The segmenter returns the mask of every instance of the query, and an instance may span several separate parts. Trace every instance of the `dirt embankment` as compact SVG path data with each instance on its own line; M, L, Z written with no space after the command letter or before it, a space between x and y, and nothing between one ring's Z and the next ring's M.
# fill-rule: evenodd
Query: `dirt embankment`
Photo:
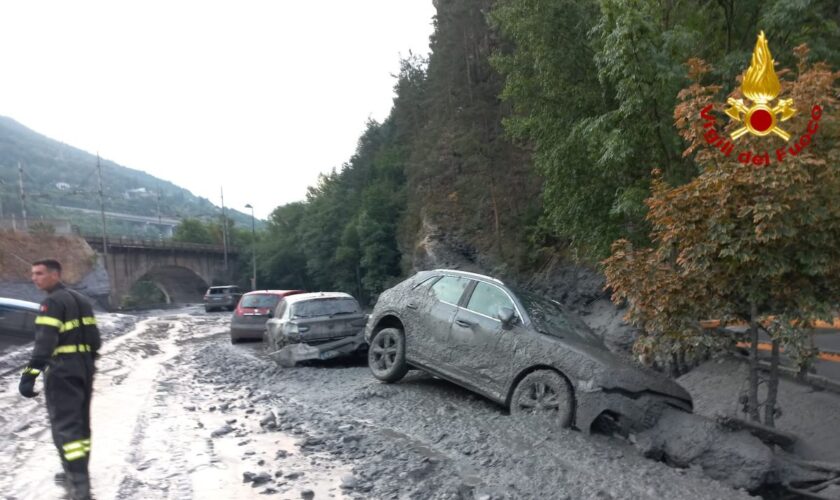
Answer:
M93 270L96 259L96 253L83 238L74 236L61 236L39 235L10 231L0 231L0 283L4 282L11 283L28 282L30 275L30 265L32 261L45 258L53 258L61 262L63 269L63 275L64 281L70 284L78 283Z

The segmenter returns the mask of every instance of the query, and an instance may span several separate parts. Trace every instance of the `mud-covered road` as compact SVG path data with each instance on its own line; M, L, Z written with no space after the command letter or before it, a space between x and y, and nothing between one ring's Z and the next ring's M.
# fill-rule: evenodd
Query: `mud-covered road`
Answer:
M134 317L111 315L102 319L105 341L95 385L91 471L96 499L282 498L387 499L714 499L749 498L748 494L706 477L698 468L680 470L642 457L630 444L616 438L552 429L538 422L513 420L500 406L422 372L412 371L401 383L386 386L373 379L361 359L288 369L277 368L264 354L260 343L231 345L226 332L228 316L189 308ZM28 346L4 352L0 361L4 392L0 393L0 440L6 453L0 454L0 496L8 499L61 498L62 491L51 479L61 467L51 441L42 395L31 401L17 395L17 365L25 362Z

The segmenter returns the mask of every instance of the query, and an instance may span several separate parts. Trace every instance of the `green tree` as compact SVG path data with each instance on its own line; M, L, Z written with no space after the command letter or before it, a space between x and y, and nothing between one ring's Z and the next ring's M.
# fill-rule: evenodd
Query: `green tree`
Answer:
M205 244L215 244L216 240L213 235L209 226L198 219L188 218L184 218L175 229L173 236L173 241L181 242Z
M674 187L657 177L647 206L653 246L639 248L626 239L616 241L605 264L607 283L613 290L613 300L629 304L627 319L645 332L635 347L640 354L659 359L693 354L721 344L720 334L702 329L701 320L713 318L747 322L752 347L747 412L752 420L760 420L758 348L758 330L764 330L772 337L772 362L764 405L764 423L773 426L776 409L779 351L782 346L806 365L812 356L803 328L818 319L829 319L840 294L840 208L835 199L840 189L840 142L840 119L822 110L836 110L840 73L834 73L822 64L808 66L806 48L797 49L800 60L795 80L781 82L786 93L801 110L783 126L802 135L812 129L818 133L806 148L796 151L802 140L796 138L780 149L790 148L785 158L766 167L740 163L736 155L726 156L706 144L700 110L714 102L719 88L698 83L709 68L699 60L690 64L697 82L683 91L674 115L687 146L684 154L704 167L702 173L690 182ZM761 151L780 142L774 137L759 138L748 136L739 139L739 151ZM741 125L733 122L726 127L726 135ZM724 117L720 104L714 110ZM741 97L737 91L730 97Z

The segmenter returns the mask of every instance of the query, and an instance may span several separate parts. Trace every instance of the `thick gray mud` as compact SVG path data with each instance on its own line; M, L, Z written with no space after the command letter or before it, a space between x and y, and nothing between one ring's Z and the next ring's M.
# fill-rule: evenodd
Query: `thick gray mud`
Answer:
M647 459L621 439L557 429L540 422L513 419L503 408L458 387L414 370L402 382L388 386L373 379L363 361L338 361L294 368L278 368L267 358L260 343L231 345L227 333L228 314L201 314L195 308L142 317L135 323L115 323L106 341L95 384L91 473L97 499L253 498L416 499L731 499L751 497L707 476L698 468L678 469ZM17 394L17 373L2 376L0 441L7 452L0 455L0 492L8 499L61 498L61 490L51 479L60 466L50 436L42 397L27 401Z

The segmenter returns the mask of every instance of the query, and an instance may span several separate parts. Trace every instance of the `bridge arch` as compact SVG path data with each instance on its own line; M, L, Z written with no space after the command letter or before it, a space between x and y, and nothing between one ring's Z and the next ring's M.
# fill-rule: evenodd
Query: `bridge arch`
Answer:
M228 259L224 258L223 248L207 245L202 245L164 241L148 241L119 238L108 240L108 248L105 266L109 275L110 287L110 307L119 307L134 285L142 279L152 282L164 292L170 302L177 303L189 303L200 302L204 292L210 284L226 284L235 273L234 266L228 267ZM86 237L89 244L103 255L103 242L100 238ZM231 256L235 255L236 251L228 251ZM236 261L231 259L230 265Z
M151 267L144 275L140 276L129 286L129 291L135 283L144 280L152 283L164 294L167 303L187 303L200 301L209 284L191 269L181 266L163 265Z

